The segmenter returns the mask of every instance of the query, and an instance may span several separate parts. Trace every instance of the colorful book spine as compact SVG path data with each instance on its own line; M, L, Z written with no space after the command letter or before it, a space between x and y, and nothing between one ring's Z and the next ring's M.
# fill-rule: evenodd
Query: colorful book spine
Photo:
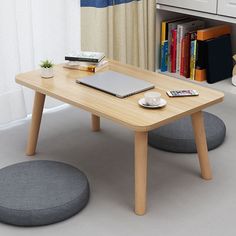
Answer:
M165 56L164 43L166 40L166 21L162 21L161 26L161 40L160 55L160 69L163 73L165 70L165 62L164 58Z
M168 40L164 40L166 41L162 41L161 48L161 72L165 72L167 71L168 55Z
M192 32L190 35L190 41L191 39L190 46L190 79L195 80L195 76L196 60L197 46L197 42L196 37L197 39L197 34L196 32Z
M180 69L181 53L182 48L181 41L183 29L183 26L182 25L178 25L177 28L177 46L176 61L176 72L179 73L180 73Z
M177 29L175 29L171 31L171 57L170 55L171 63L171 71L172 73L176 73L176 58L177 42Z
M181 47L180 56L181 56L179 61L180 65L180 67L179 72L181 76L184 76L184 69L185 53L186 49L185 48L186 44L185 43L186 38L184 37L181 42Z
M190 78L190 44L191 40L190 37L191 37L190 33L187 33L185 36L185 42L184 40L185 45L184 58L184 66L183 64L184 70L184 74L183 72L184 77L189 78Z
M167 68L168 72L171 72L171 66L172 68L171 62L172 64L171 56L171 52L172 36L172 30L176 28L175 26L176 22L175 21L177 20L172 20L174 21L167 24L168 25L167 29L168 27L168 38L167 36L168 44L168 58L167 62L168 62Z
M178 36L177 42L178 40L177 51L177 73L180 69L181 63L181 44L182 40L186 34L187 33L191 31L192 31L204 28L205 27L205 23L203 21L199 20L192 20L194 21L190 21L183 24L178 25L177 27L178 33L177 38Z
M161 42L165 41L166 39L166 21L163 21L161 25Z
M171 62L172 64L171 57L171 52L172 36L172 29L170 29L171 24L169 24L168 33L168 55L167 64L167 68L168 72L171 72L171 66L172 68Z
M168 29L168 36L166 40L168 40L168 71L171 72L172 65L171 62L172 64L171 55L171 50L172 34L172 30L177 29L178 24L181 24L187 21L189 19L185 17L183 17L181 18L175 19L168 22L166 26L166 29Z

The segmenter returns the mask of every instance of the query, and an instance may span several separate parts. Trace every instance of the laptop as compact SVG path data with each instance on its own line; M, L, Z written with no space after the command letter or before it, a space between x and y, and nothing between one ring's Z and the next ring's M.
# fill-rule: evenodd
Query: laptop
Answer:
M120 98L124 98L153 88L155 87L154 84L147 82L143 80L137 79L133 77L127 75L112 71L107 71L105 72L100 72L92 76L85 77L81 79L77 79L76 82L108 93Z

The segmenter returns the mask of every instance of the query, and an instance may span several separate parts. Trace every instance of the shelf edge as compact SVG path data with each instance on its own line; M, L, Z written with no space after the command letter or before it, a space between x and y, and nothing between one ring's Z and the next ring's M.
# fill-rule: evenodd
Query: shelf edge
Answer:
M190 15L196 16L204 18L212 19L214 20L226 22L236 24L236 18L225 16L209 13L193 10L182 8L170 6L161 4L157 4L156 7L157 10L164 10L178 13Z

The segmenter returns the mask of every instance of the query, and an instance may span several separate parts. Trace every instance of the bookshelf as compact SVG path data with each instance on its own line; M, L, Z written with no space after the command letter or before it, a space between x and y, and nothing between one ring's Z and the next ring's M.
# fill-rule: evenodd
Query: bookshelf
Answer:
M236 94L236 87L231 84L231 78L212 84L208 84L207 82L203 82L193 81L184 77L179 75L179 74L167 72L162 72L159 70L160 54L160 45L161 31L160 27L163 20L182 17L183 16L190 16L195 18L200 19L205 21L208 27L227 23L231 25L232 29L232 43L233 53L236 54L236 17L228 16L219 15L216 13L199 11L191 9L187 9L174 6L167 5L158 3L158 1L164 2L165 0L157 0L156 11L156 22L157 27L156 31L157 51L157 60L156 71L163 74L179 79L183 80L187 80L191 82L199 84L203 86L214 88L219 90L226 91L231 93ZM174 1L179 2L177 0L168 0L165 2Z
M215 14L211 13L209 13L198 11L187 9L170 6L161 4L157 4L156 8L159 10L169 11L173 12L178 13L189 15L203 18L215 20L225 22L236 24L236 18L232 17L229 17Z

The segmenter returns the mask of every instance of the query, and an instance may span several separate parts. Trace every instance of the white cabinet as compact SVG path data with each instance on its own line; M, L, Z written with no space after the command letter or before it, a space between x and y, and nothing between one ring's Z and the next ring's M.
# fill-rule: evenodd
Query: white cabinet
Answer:
M218 0L218 12L216 12L220 15L228 16L233 17L235 17L236 19L236 0Z
M184 8L194 10L211 13L216 14L217 8L217 0L157 0L157 3L176 7ZM228 1L232 1L236 2L236 0L226 0ZM234 11L236 9L235 7ZM223 1L225 0L220 0ZM235 6L236 8L236 5Z

